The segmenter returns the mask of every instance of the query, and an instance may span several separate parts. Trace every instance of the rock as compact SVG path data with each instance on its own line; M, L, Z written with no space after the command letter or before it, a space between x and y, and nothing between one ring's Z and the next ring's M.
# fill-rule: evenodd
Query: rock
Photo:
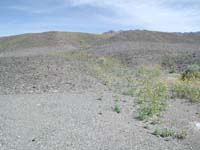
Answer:
M200 130L200 122L195 122L195 125L196 129Z

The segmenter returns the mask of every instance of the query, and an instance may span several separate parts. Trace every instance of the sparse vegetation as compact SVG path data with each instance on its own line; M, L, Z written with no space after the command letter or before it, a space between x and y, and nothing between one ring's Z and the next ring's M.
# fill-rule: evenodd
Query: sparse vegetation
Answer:
M119 104L117 103L116 103L114 108L114 112L119 113L121 113L121 108Z
M182 73L181 78L181 79L185 81L186 80L191 80L200 79L200 67L198 65L194 64L195 65L189 65L186 70Z
M153 133L153 135L164 138L170 137L179 139L182 140L180 139L185 139L187 136L187 131L185 130L180 131L182 132L175 132L173 129L165 128L162 129L156 128Z
M155 69L151 69L145 70L143 67L142 70L139 70L139 77L142 78L138 81L141 85L137 95L138 99L139 106L139 114L138 118L141 120L146 120L156 115L156 116L161 114L160 113L166 108L166 101L168 98L169 92L167 84L166 84L160 80L159 81L160 71L158 68L154 70Z
M124 65L116 59L112 57L106 57L94 58L90 56L85 52L66 54L66 58L77 59L86 62L89 69L94 76L102 81L106 86L115 91L125 95L134 96L137 98L139 106L138 113L138 118L141 120L148 120L154 116L158 116L166 109L167 105L167 99L169 99L171 92L173 97L184 98L190 99L193 103L199 101L200 97L200 86L196 85L193 81L177 79L176 82L168 83L162 77L162 72L160 66L150 66L146 67L144 66L137 69L137 71L133 71L129 68ZM114 109L118 113L122 110L117 103ZM194 67L187 70L193 70L189 72L192 72L196 76L196 72L194 73L192 71L197 69L193 66Z
M150 120L150 124L153 125L158 125L163 123L159 118L155 117L156 118L153 118Z
M157 127L153 133L155 135L159 137L164 137L162 138L171 137L175 137L176 134L174 130L166 128L162 129L159 129Z
M188 99L192 102L200 102L200 68L199 63L200 65L199 57L194 53L195 54L179 55L175 57L166 57L167 61L166 59L165 62L163 64L169 68L175 68L175 71L172 72L179 72L180 76L181 76L180 79L177 79L173 82L171 84L172 97L175 98Z
M139 119L143 120L148 119L154 116L155 115L160 115L160 114L164 109L165 111L166 105L166 101L168 97L168 89L167 85L163 85L163 83L159 81L146 81L144 82L144 86L139 92L138 97L138 101L140 106L139 111Z
M186 138L187 136L187 131L185 130L180 131L182 132L176 133L176 137L175 135L176 138L181 140Z
M79 51L81 52L73 52L67 53L63 56L67 59L73 59L83 61L89 61L90 59L90 57L87 52L83 51Z
M200 102L200 84L198 82L194 81L178 81L174 83L173 82L172 89L172 97L175 98L188 99L192 102Z
M121 113L121 107L119 103L120 101L120 97L117 95L114 96L115 101L115 105L113 110L115 111L113 112L120 113Z
M195 64L200 65L200 56L194 52L192 53L182 53L174 55L164 56L162 60L162 65L164 68L169 70L169 72L177 72L179 73L185 71L186 68L188 68L188 66L193 66L193 64Z
M132 137L132 131L138 134L138 137L143 137L149 141L155 143L153 148L173 149L176 145L176 149L189 148L189 146L198 146L198 139L189 131L197 125L192 121L198 121L200 115L198 111L200 106L194 102L200 102L200 49L199 45L200 41L199 35L194 37L188 35L182 34L178 36L174 33L164 33L144 31L123 31L112 35L102 35L79 33L51 32L38 34L29 34L0 38L1 63L0 68L1 68L0 93L3 95L28 94L41 93L54 93L50 96L56 95L55 99L61 94L61 100L47 99L50 106L54 107L56 103L56 109L62 110L66 114L68 110L63 104L68 103L72 106L72 112L77 107L73 124L77 120L83 122L85 127L89 123L88 133L93 131L95 126L94 121L101 124L102 129L110 129L108 139L111 135L115 135L116 127L114 126L116 119L120 120L116 126L120 128L127 127L131 132L120 130L120 136L113 139L117 142L122 137L128 140ZM169 141L168 144L160 139L156 141L156 137L148 136L152 133L167 140L174 138L179 139L184 139L188 136L188 141L182 143L197 144L197 145L185 145L179 144L175 145L177 141ZM104 135L100 132L103 130L95 130L101 140ZM50 122L59 116L59 112L55 115L51 115ZM66 119L61 116L57 119L65 124ZM145 127L145 131L137 132L141 127ZM183 99L194 103L182 103ZM142 149L149 148L148 142ZM43 98L49 97L49 94L44 94ZM136 138L135 144L141 145ZM132 145L128 145L126 149L131 149ZM135 117L141 121L134 121ZM38 105L42 104L39 98ZM87 133L80 130L83 135ZM158 142L165 143L161 146ZM67 115L70 119L73 115ZM78 128L82 124L76 124ZM167 100L172 98L177 100ZM4 108L1 112L4 114ZM4 103L2 100L2 107Z

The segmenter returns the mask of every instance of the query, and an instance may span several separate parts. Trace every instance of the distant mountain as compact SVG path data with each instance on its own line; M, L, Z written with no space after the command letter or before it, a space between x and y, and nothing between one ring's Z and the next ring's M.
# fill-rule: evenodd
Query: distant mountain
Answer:
M133 65L154 63L160 61L167 56L175 56L179 54L190 54L195 57L196 60L200 58L200 32L190 33L171 33L151 31L141 30L130 30L128 31L109 31L105 33L101 34L93 34L73 32L49 32L41 33L27 34L5 37L0 38L0 57L14 56L15 57L23 56L42 55L64 53L74 51L78 51L83 50L88 52L92 55L99 56L113 56L117 57L121 60L127 64Z
M127 47L127 41L129 45L138 42L142 45L146 47L147 43L153 43L153 44L157 43L157 45L167 44L195 44L200 45L200 32L182 33L173 33L161 32L141 30L117 31L112 30L101 34L93 34L73 32L56 32L56 31L40 33L28 34L19 35L6 37L0 37L0 52L4 52L26 49L36 49L41 48L56 50L60 49L65 50L84 49L89 47L93 47L94 49L98 49L98 47L102 47L106 44L111 46L108 49L111 47L118 48L119 46L116 45L120 43L121 46ZM135 47L131 47L128 49L132 49ZM113 43L117 43L113 45ZM123 50L123 48L120 49Z
M128 31L124 31L114 32L110 32L114 35L108 40L113 41L145 41L152 42L169 43L196 43L200 42L200 36L199 38L200 32L190 33L175 33L161 32L142 30L130 30Z
M110 37L106 35L88 34L88 33L68 32L61 32L51 31L53 32L36 33L26 34L13 36L5 37L1 37L0 40L0 51L14 50L21 49L40 48L60 48L71 49L75 49L86 46L86 45L94 43L107 37Z
M190 35L200 35L200 32L187 32L189 33L185 33L183 34Z

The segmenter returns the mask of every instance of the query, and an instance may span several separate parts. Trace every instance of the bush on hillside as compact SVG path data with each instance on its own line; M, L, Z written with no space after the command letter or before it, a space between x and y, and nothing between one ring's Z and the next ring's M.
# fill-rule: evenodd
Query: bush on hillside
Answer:
M189 80L196 79L200 79L200 66L195 64L196 65L189 65L186 70L182 73L181 78L183 80Z

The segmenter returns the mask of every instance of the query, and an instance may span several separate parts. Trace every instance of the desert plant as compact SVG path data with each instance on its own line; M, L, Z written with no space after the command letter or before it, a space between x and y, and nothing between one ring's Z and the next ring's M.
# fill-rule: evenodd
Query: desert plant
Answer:
M187 131L185 130L180 131L182 132L176 133L175 137L178 139L185 139L187 136Z
M189 65L186 70L182 73L181 78L183 80L189 80L200 79L200 66L196 65L196 64L192 65Z
M156 78L160 76L161 74L161 67L159 66L143 66L139 68L138 69L136 73L136 77L144 79Z
M125 91L123 91L123 93L121 94L133 97L135 96L135 89L131 88L132 89L129 89Z
M83 61L90 61L92 59L87 52L83 51L78 51L80 52L70 52L65 54L64 57L67 59L73 59Z
M200 102L200 86L198 82L194 81L176 81L178 82L173 83L172 87L171 91L172 89L172 97L175 98L188 99L192 102Z
M153 117L154 116L160 115L160 114L166 107L166 100L168 97L169 92L168 91L168 86L161 80L160 79L161 74L161 70L159 66L154 66L150 67L145 67L139 68L139 69L136 74L136 76L138 79L138 89L139 89L136 95L138 100L139 108L139 113L138 118L141 120L148 120L148 119Z
M156 115L156 116L161 114L160 113L166 108L166 100L168 97L169 93L168 86L162 82L160 81L150 80L146 80L143 82L143 86L139 91L137 95L138 99L139 106L139 114L138 118L141 120L146 120Z
M164 137L162 138L169 137L175 137L176 133L174 130L166 128L162 129L159 129L157 127L153 133L155 135L159 137Z
M181 72L185 70L185 68L189 65L196 64L200 65L200 61L199 56L198 54L189 52L190 53L179 53L176 55L172 55L164 56L162 60L162 66L166 69L173 70L177 72Z
M153 133L153 135L155 135L159 137L166 138L166 137L170 137L178 139L182 140L180 139L185 139L187 136L187 131L185 130L180 131L182 132L176 132L172 129L164 128L162 129L156 128Z
M121 99L120 96L116 95L114 97L115 103L114 110L113 108L114 112L119 113L121 113L121 108L119 103Z
M119 104L117 103L116 103L114 108L114 112L119 113L121 113L121 108Z

